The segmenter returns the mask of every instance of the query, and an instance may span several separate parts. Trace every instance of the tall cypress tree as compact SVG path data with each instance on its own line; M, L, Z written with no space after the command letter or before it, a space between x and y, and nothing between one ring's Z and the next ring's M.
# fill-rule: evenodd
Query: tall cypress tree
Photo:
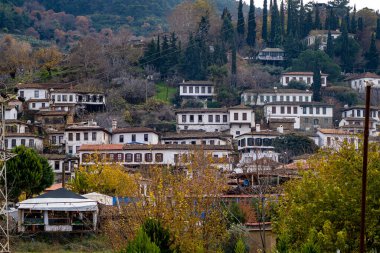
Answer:
M306 37L308 35L309 31L306 31L305 28L305 24L306 14L305 9L303 4L303 0L301 0L299 15L299 28L300 34L302 37Z
M356 34L357 30L357 26L356 13L356 6L355 4L351 19L351 26L350 24L351 29L351 33Z
M362 32L364 29L363 19L364 18L360 17L358 19L358 30Z
M313 78L312 90L313 92L313 100L319 102L321 101L321 77L320 68L317 62L314 69Z
M379 64L379 53L376 46L376 41L375 36L376 35L372 34L370 47L368 52L365 55L366 63L366 67L368 71L372 72L376 72L377 69Z
M232 75L236 75L237 71L237 55L235 43L232 46L231 67L231 73Z
M244 37L245 29L245 23L243 11L243 5L242 0L239 1L238 9L238 13L237 28L237 33L243 37Z
M315 8L315 16L314 29L316 29L320 30L322 28L321 24L320 15L319 8L317 5Z
M287 5L287 35L290 35L292 31L292 18L293 20L292 11L292 1L288 0Z
M268 36L267 32L268 18L267 1L268 0L264 0L263 7L263 13L262 30L262 39L266 42L267 42Z
M154 64L156 67L156 69L159 69L159 67L161 64L161 49L160 36L157 36L156 47L156 51L155 55Z
M328 54L330 58L333 58L334 54L334 47L333 40L330 29L328 32L327 44L326 49L327 56Z
M234 40L234 33L233 29L232 18L230 13L227 8L224 8L221 18L222 18L221 37L221 38L223 42L228 44L231 45L233 40Z
M274 0L271 11L271 22L270 41L271 47L277 47L281 45L281 31L280 22L279 11L277 5L277 0Z
M250 0L250 7L248 17L248 29L247 40L246 38L247 43L250 47L254 47L255 46L256 36L256 30L255 11L255 7L253 1L254 0Z
M156 68L155 64L156 52L156 43L153 38L148 44L146 48L145 49L144 54L140 61L142 65L147 66L145 65L150 65Z
M313 28L313 24L312 11L308 11L306 15L306 21L304 23L304 36L306 37L310 32Z
M285 34L285 15L284 4L283 0L281 0L280 11L280 21L281 31L281 35L282 39L284 38Z
M171 66L173 66L179 63L180 51L178 46L177 45L177 41L178 39L175 33L176 32L172 32L171 34L170 41L170 55L169 53L170 62Z
M340 53L340 57L344 71L350 72L352 64L350 55L349 40L347 28L347 26L344 19L343 18L342 29L342 35L341 33L342 41L342 49Z
M376 39L380 39L380 18L377 19L376 35Z
M351 33L350 20L350 15L349 8L346 9L346 14L344 18L345 18L345 22L347 26L347 31Z
M170 52L170 48L169 41L167 35L164 35L163 40L161 47L162 48L162 52L164 52L161 56L160 64L159 69L162 77L163 76L167 76L170 66L170 59L171 55Z

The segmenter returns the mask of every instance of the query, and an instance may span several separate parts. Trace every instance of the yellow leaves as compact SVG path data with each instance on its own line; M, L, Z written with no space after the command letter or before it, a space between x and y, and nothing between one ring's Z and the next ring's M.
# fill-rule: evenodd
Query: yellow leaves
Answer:
M44 68L48 71L50 72L51 69L58 66L61 61L62 61L63 57L62 53L55 47L51 47L47 48L42 48L38 50L34 53L34 57L33 57L36 62L37 66Z

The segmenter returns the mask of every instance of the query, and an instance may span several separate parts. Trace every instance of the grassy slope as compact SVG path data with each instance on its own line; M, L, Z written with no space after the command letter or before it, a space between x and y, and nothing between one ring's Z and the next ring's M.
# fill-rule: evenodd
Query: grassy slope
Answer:
M168 87L165 83L161 82L156 84L156 93L155 98L162 101L166 102L170 102L170 100L175 94L177 90L177 89L172 87Z

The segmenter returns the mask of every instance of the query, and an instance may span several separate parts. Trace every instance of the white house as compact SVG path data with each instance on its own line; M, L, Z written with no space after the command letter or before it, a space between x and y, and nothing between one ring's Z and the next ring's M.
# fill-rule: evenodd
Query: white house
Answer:
M230 145L232 142L232 136L221 132L216 132L194 131L181 131L176 133L170 132L163 134L161 138L161 144L178 144L199 145Z
M59 154L42 154L42 156L46 158L52 169L54 173L55 177L55 182L58 183L62 183L63 179L62 174L63 176L63 172L65 172L65 182L66 182L74 176L74 171L76 164L77 166L78 160L76 159L70 158L65 155Z
M352 89L353 89L361 93L363 93L365 92L366 82L371 82L375 85L371 87L374 88L380 88L380 76L374 73L373 73L365 72L367 73L356 74L352 75L345 79L348 82Z
M28 110L33 110L38 111L44 109L46 109L45 110L50 108L50 99L46 98L37 99L33 98L31 98L26 102L28 107Z
M135 127L121 128L117 128L116 125L113 125L112 130L112 141L110 141L114 144L145 144L149 145L154 144L159 144L159 134L155 131L152 129L144 127Z
M321 50L325 50L327 46L328 32L328 30L311 30L309 34L305 39L308 47L313 46L317 41L319 44L319 49ZM331 35L333 40L337 39L341 34L341 32L332 30L331 33ZM348 35L352 37L354 36L352 35Z
M263 62L270 63L283 62L285 59L285 51L279 48L266 48L262 50L261 50L257 56L256 58L261 61Z
M255 105L262 106L267 103L276 102L284 102L282 101L291 102L308 102L312 101L312 92L307 90L287 89L279 89L275 86L274 89L264 89L250 90L244 91L241 95L241 100L243 104L250 105Z
M274 102L268 103L264 106L264 116L268 122L272 119L294 119L294 129L299 129L308 131L317 128L331 128L333 124L333 106L328 104L317 102Z
M94 144L92 145L101 144L109 144L111 141L111 134L108 130L97 125L96 122L88 122L83 124L76 124L66 127L65 130L64 137L66 153L71 155L76 154L80 146L84 144Z
M209 81L185 81L179 84L180 93L179 91L179 93L182 98L192 98L209 99L213 98L216 94L215 95L215 90L213 82Z
M117 144L106 144L104 145L82 145L79 150L80 164L84 165L93 163L94 158L92 154L98 154L106 162L115 162L123 165L127 167L139 167L143 165L167 165L180 166L186 164L191 154L194 154L200 150L208 157L212 159L212 162L215 166L227 169L230 165L230 156L233 152L231 145L207 145L203 146L197 145L158 144L156 145L139 145L133 144L129 145Z
M339 127L347 131L352 134L359 134L364 132L365 110L365 106L355 106L349 107L344 109L342 113L342 119L339 124ZM377 129L380 124L380 118L379 116L380 108L376 107L370 107L370 119L369 132L371 136L377 136L378 134Z
M286 72L281 75L281 79L280 81L283 86L288 86L289 83L293 81L301 82L307 84L305 85L311 86L313 83L313 72ZM323 73L321 73L321 85L322 87L326 87L327 83L327 79L328 75Z
M5 125L6 125L5 148L9 150L14 148L14 147L22 145L28 147L33 148L39 151L43 151L43 139L42 135L36 127L30 124L17 120L6 120Z
M242 134L251 132L252 129L255 125L255 114L252 108L249 107L244 105L240 105L228 108L230 125L230 134L234 137L238 136Z
M187 109L182 109L176 110L177 129L178 131L185 130L202 130L207 132L224 131L229 130L229 122L230 124L229 117L230 115L227 108L189 108Z
M5 111L5 120L17 120L18 111L16 107L14 106L7 106Z
M48 97L48 88L47 90L48 84L30 83L26 83L28 84L21 84L17 85L18 89L18 96L24 98L26 102L27 101L31 99L47 99Z
M345 142L349 144L354 144L357 149L358 147L359 139L357 136L350 133L349 132L338 129L318 129L316 133L318 135L319 139L319 143L318 145L323 148L330 148L338 150Z

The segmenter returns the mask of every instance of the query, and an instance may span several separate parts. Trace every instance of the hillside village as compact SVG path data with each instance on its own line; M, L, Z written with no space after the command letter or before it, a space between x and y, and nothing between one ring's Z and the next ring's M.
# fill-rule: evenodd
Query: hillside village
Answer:
M354 202L359 186L348 186L348 180L357 183L365 130L366 103L370 94L368 135L372 176L368 192L376 199L377 174L380 139L380 74L378 49L380 45L380 17L378 11L367 8L358 11L345 0L335 0L326 4L316 2L264 0L264 6L255 6L252 0L248 6L241 1L230 3L236 10L226 9L221 3L199 0L174 3L162 26L155 22L163 22L162 9L156 11L157 20L148 18L120 20L120 27L105 28L100 16L89 13L97 8L89 5L88 15L81 15L81 7L69 8L40 1L11 1L0 6L0 51L0 82L3 126L2 152L9 155L7 178L13 185L1 184L9 193L9 199L0 201L10 210L9 201L16 209L0 213L11 218L11 234L88 233L107 238L103 249L90 248L84 251L120 250L124 252L141 252L141 237L149 252L257 252L310 252L300 250L309 247L317 252L335 251L354 252L358 247L358 241L352 242L347 234L357 232L357 228L348 229L340 223L331 229L333 236L327 240L328 228L334 221L333 216L323 216L308 223L300 218L311 214L297 213L296 205L302 203L305 210L313 209L308 202L318 207L317 215L324 213L323 206L335 210L330 201L344 199L341 208L358 212L360 207L344 206ZM148 226L156 226L172 241L157 242ZM366 241L371 250L379 247L376 228ZM10 242L2 233L0 244L15 247L20 241ZM298 228L289 215L296 215L307 229ZM51 33L49 18L56 21L55 30ZM336 214L336 220L345 221L347 216ZM371 204L371 212L377 220L376 207ZM19 30L8 24L19 21ZM339 187L346 187L347 199L342 192ZM40 160L32 162L30 152ZM110 20L118 18L108 13Z

